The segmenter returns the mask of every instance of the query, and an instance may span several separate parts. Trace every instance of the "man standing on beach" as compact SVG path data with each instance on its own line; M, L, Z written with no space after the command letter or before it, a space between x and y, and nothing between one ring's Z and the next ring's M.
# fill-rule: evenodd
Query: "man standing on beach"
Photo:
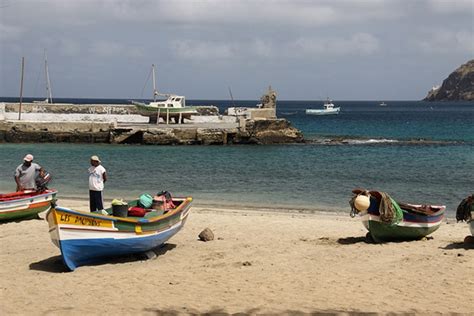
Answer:
M27 190L36 190L36 176L44 170L39 164L33 163L34 156L31 154L27 154L24 158L23 164L20 165L16 168L14 177L17 185L16 192Z
M89 175L89 186L90 208L90 212L101 211L104 209L103 204L103 199L102 192L104 188L104 184L107 180L106 170L101 164L101 162L98 156L95 155L90 158L91 167L88 169Z

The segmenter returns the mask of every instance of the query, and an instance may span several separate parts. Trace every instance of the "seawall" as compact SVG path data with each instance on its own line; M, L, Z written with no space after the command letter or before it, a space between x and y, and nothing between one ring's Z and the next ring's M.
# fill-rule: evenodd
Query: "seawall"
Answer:
M61 104L22 104L22 110L23 120L18 120L18 104L3 104L4 111L3 120L0 114L0 142L17 143L59 143L63 142L72 143L142 144L147 145L215 145L238 144L269 144L298 143L304 141L302 133L294 127L285 119L245 119L240 117L218 115L217 107L202 107L202 112L209 115L203 115L187 121L183 124L166 124L162 122L158 124L149 124L146 117L139 116L132 105L83 105Z

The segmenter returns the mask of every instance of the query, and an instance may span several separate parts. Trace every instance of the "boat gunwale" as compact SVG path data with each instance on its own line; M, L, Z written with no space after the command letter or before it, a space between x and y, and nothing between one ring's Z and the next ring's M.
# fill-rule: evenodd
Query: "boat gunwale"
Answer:
M182 203L176 208L164 214L146 219L144 218L135 219L131 219L126 217L118 217L111 215L105 215L97 214L75 210L59 206L52 208L48 213L54 210L58 210L76 215L94 218L115 222L124 222L140 224L145 224L158 222L162 220L177 214L189 208L192 201L192 197L187 197L183 198L174 198L177 199L184 199Z
M58 191L54 189L49 189L50 192L40 193L40 194L22 198L17 199L13 199L6 201L2 201L0 198L0 205L5 204L10 204L14 202L20 202L33 199L40 197L44 197L53 195L58 193Z

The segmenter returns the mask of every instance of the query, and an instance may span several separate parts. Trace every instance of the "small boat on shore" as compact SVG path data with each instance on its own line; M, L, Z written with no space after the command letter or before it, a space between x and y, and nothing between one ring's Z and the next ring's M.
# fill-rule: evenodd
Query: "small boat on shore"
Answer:
M328 98L325 102L323 106L323 109L306 109L305 113L308 115L328 115L339 114L340 110L340 107L335 107L331 100Z
M369 232L366 236L375 242L411 240L418 240L432 233L438 229L441 224L444 217L445 206L441 205L417 205L398 202L393 199L385 192L373 191L367 191L360 189L356 189L352 191L354 195L350 203L352 208L351 215L353 217L357 214L361 215L362 223Z
M115 216L112 208L105 210L108 215L70 209L63 207L55 206L46 215L52 242L60 249L63 261L67 268L73 271L78 267L89 264L111 257L137 253L143 253L151 250L161 245L177 233L183 226L188 216L192 202L192 197L185 198L173 198L174 208L167 210L148 209L145 216L138 217L134 216L120 217ZM130 215L131 210L139 205L139 199L128 203L127 208Z
M458 206L456 212L456 217L457 221L464 221L469 224L471 236L467 236L464 240L465 243L474 244L474 194L470 194L472 195L465 197Z
M47 190L41 191L28 190L17 192L2 194L0 194L0 221L6 221L23 220L37 218L38 214L49 210L56 197L57 191L48 189Z

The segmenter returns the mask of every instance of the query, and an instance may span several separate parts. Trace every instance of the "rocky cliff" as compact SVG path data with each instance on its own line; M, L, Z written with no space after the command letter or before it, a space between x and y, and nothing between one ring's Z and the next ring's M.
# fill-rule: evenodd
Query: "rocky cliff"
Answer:
M424 100L427 101L474 101L474 60L470 60L451 73L443 82L441 86L430 90L427 96Z

